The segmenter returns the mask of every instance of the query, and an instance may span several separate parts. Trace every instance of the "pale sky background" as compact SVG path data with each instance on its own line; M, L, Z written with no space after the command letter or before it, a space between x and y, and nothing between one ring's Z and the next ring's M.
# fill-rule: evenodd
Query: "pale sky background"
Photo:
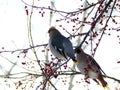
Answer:
M27 18L24 7L25 5L20 1L22 0L1 0L0 3L0 50L1 52L3 46L5 50L13 50L18 49L25 48L29 47L27 31ZM116 78L120 79L120 64L117 63L117 61L120 61L120 46L119 41L117 37L117 35L120 35L120 33L113 31L111 34L111 36L104 35L102 40L99 46L95 55L95 58L102 68L106 73L108 76L112 76ZM47 32L49 28L49 11L47 10L45 10L45 16L42 18L40 14L38 14L39 9L38 11L37 8L34 12L32 20L32 30L35 30L31 33L33 34L34 44L35 45L43 44L48 42L48 34ZM69 11L74 10L78 7L81 6L79 5L77 0L76 1L72 0L54 0L55 2L56 7L58 10ZM96 87L98 89L96 90L101 90L102 88L103 87L96 85L92 80L90 85L88 85L89 87L84 87L84 85L87 85L85 82L80 84L75 84L75 85L72 90L82 90L87 90L87 88L89 88L89 90L93 90L93 85L95 90ZM11 67L11 65L7 60L2 57L0 57L0 74L4 74L2 73L6 71ZM2 53L1 55L6 57L14 62L15 62L18 60L20 60L15 57L15 54L17 57L18 53L13 54L7 53ZM50 5L50 0L41 0L41 2L37 3L38 2L37 0L36 5L42 6L46 7ZM7 90L9 88L5 86L4 81L5 79L0 78L0 90ZM116 83L118 82L113 83L114 81L107 79L106 80L109 84L111 90L116 86L119 85L120 88L120 85ZM55 23L55 19L61 16L56 14L56 17L54 14L53 19L51 24L57 27L58 27L59 23ZM63 90L66 90L66 86L61 83L62 89ZM89 47L85 50L89 55L90 53L90 48ZM78 78L84 77L80 75L79 77L77 74L75 80L78 80ZM9 90L15 90L13 89L15 88L13 85ZM66 25L66 27L64 28L70 29L70 27ZM8 80L8 82L12 83L14 81ZM19 72L18 67L17 68L18 71L14 70L14 71ZM58 83L56 87L60 87ZM31 58L33 57L29 55L30 59ZM43 55L44 57L44 53L39 55ZM30 3L29 1L26 3ZM64 35L68 36L67 34ZM42 57L41 57L41 58L45 59ZM21 59L21 60L25 61L22 59ZM28 9L30 8L29 6ZM40 81L35 81L38 82ZM32 90L34 89L29 89ZM57 89L60 90L61 90L61 89Z

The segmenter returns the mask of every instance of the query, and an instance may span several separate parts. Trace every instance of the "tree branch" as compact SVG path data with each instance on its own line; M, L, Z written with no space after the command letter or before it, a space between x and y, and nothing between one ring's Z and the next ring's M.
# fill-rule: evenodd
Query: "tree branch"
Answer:
M100 14L92 24L90 29L87 33L83 40L80 44L76 49L79 48L81 48L82 44L84 43L86 39L89 35L90 31L91 33L95 27L97 23L100 19L109 6L113 0L109 0L109 1L106 5L102 12Z

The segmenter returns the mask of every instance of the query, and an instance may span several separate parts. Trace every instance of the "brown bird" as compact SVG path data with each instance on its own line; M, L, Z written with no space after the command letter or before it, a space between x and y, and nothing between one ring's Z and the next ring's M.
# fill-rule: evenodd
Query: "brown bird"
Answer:
M103 71L99 65L94 59L93 57L87 54L80 48L77 48L75 49L76 59L78 62L77 66L78 68L81 72L81 73L85 75L86 79L88 78L92 78L93 80L98 82L99 81L100 81L103 87L106 88L108 87L108 85L106 81L104 80L103 75L104 74L105 75L104 71Z

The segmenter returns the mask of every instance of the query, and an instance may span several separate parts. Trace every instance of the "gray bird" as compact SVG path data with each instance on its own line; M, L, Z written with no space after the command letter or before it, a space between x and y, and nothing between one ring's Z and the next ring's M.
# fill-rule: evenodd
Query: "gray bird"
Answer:
M50 39L49 37L49 46L51 51L53 55L59 59L68 59L69 56L73 61L73 62L77 63L77 60L75 58L74 52L72 44L69 39L62 35L55 27L53 27L49 28L49 31L48 31Z
M93 57L87 54L80 48L77 48L75 49L76 59L78 62L77 66L79 70L80 70L82 74L84 74L86 79L89 78L91 78L95 81L100 81L103 87L106 88L108 87L108 85L106 81L104 79L102 75L104 74L105 75L104 71L103 71L99 65L94 59Z

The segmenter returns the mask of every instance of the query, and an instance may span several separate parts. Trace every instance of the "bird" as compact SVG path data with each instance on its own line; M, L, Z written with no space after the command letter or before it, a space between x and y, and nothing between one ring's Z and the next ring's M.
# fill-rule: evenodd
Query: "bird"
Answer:
M60 33L53 25L52 27L50 27L48 31L49 35L49 44L48 42L50 50L55 57L59 59L66 59L67 61L68 57L72 59L75 64L77 64L77 60L75 59L75 55L71 41Z
M90 78L91 78L98 83L99 81L105 89L106 88L108 87L108 83L104 80L103 75L106 75L104 71L102 70L100 66L95 60L93 57L83 51L84 50L80 48L76 48L75 51L75 55L76 59L78 62L77 66L78 70L80 70L83 75L85 75L85 79Z

